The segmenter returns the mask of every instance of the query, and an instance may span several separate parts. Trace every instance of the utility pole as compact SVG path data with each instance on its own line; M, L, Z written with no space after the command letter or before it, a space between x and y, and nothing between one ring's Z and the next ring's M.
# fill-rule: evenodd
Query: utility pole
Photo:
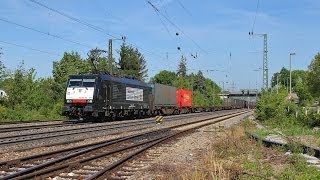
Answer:
M222 81L222 92L224 93L225 90L224 85L224 81Z
M113 72L113 68L112 63L113 65L112 52L112 39L109 39L108 54L108 61L109 59L108 63L109 62L110 73L112 76Z
M112 76L113 72L113 62L112 51L113 47L112 49L112 44L113 40L122 40L123 42L127 39L126 38L125 36L122 36L121 39L109 39L108 44L108 60L110 68L110 73Z
M278 95L279 82L279 74L277 74L277 86L276 84L277 88L277 93Z
M267 34L253 34L253 32L249 32L249 35L254 35L258 36L263 37L263 70L262 68L263 74L263 87L261 87L265 90L269 89L268 88L268 59L267 52L268 54L267 41Z
M232 91L235 91L235 84L233 80L231 86Z

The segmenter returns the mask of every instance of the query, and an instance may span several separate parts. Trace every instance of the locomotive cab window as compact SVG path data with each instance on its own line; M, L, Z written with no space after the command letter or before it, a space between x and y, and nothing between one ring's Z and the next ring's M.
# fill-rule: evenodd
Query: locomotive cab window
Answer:
M94 87L95 83L95 79L70 79L69 82L68 87Z
M86 87L94 87L95 83L95 79L83 79L83 86Z

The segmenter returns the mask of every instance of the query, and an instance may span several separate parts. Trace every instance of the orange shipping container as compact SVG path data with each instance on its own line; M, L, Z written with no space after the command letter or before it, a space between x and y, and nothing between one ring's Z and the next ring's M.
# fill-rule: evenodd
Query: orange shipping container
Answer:
M177 89L176 94L176 103L177 107L191 107L192 103L192 91L188 90L181 89Z

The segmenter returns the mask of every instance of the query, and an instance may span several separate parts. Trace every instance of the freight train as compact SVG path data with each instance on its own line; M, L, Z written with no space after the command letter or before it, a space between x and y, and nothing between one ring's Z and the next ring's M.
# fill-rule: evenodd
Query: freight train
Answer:
M133 79L122 77L118 77L107 74L91 74L89 75L70 75L67 83L66 92L62 114L72 119L100 120L98 121L110 120L120 118L141 118L159 115L167 115L220 110L225 109L244 108L246 105L244 101L238 100L233 100L229 99L224 101L223 105L212 107L196 107L192 106L192 91L160 84L149 84Z

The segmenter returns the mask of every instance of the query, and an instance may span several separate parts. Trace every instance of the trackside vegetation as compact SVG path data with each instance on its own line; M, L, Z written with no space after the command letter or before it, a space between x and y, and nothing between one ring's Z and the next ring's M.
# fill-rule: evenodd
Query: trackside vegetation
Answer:
M9 69L0 60L0 90L5 91L6 95L0 98L0 121L43 120L64 119L61 115L61 109L63 105L63 101L65 94L66 83L69 75L74 74L85 74L105 72L111 73L116 76L121 76L133 78L143 81L146 81L147 74L146 61L143 55L135 48L130 45L123 43L120 48L119 53L119 59L108 59L107 55L102 51L98 49L94 49L90 50L86 58L81 57L77 52L65 52L62 58L53 62L52 71L52 75L48 77L37 77L36 69L32 68L28 69L22 61L16 69ZM221 89L211 80L204 77L201 71L196 74L187 74L186 58L183 57L179 66L177 72L163 71L151 78L151 83L155 82L192 90L194 91L193 99L194 105L201 106L220 104L221 102L217 95Z
M271 90L263 92L257 102L256 111L257 119L269 128L274 129L285 134L285 136L307 137L316 139L320 139L320 133L317 129L320 125L319 101L320 99L319 89L315 90L320 87L320 55L319 53L315 55L306 71L300 70L296 70L292 72L292 91L298 95L300 101L290 99L290 94L288 94L288 88L285 80L288 76L288 71L284 68L279 72L274 74L273 78L273 86ZM278 81L275 80L278 75ZM320 144L313 144L319 146Z
M240 125L216 133L215 136L219 133L218 138L214 138L209 146L205 146L205 151L199 151L195 162L170 169L161 170L160 167L154 174L160 174L158 179L179 179L183 180L188 179L204 180L227 179L241 179L245 180L250 179L258 180L263 179L320 179L320 172L316 167L310 166L301 156L294 154L290 155L285 155L285 150L281 148L266 148L263 144L249 138L245 135L245 131L248 127L246 126L255 126L252 121L246 120ZM167 166L162 164L158 166ZM191 152L195 154L197 152Z
M26 120L41 120L64 119L61 115L61 110L65 93L65 87L69 75L74 74L83 74L105 72L113 72L113 74L120 76L129 76L143 81L147 75L147 70L145 64L145 60L142 54L135 48L124 43L120 46L120 57L117 64L113 58L110 62L102 50L97 49L93 49L89 51L87 58L83 58L76 52L65 52L62 58L53 62L52 72L52 76L48 77L36 77L36 70L33 68L27 69L22 61L16 69L9 69L0 61L0 89L6 92L6 96L0 98L0 121L17 120L17 121Z

